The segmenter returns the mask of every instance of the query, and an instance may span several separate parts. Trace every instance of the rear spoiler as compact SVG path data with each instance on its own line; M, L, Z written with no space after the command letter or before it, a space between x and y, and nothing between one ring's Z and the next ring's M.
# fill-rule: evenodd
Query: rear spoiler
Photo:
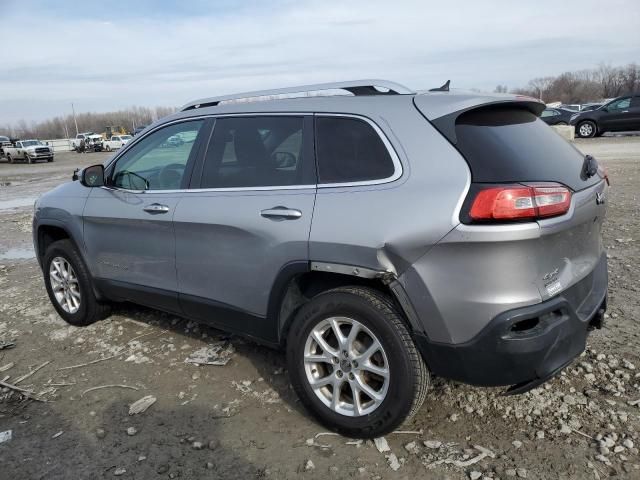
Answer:
M538 117L546 107L544 103L532 97L516 95L503 96L479 95L460 95L454 96L418 95L414 96L414 104L423 115L453 144L457 143L455 127L457 118L467 112L478 109L509 108L521 108L527 110Z

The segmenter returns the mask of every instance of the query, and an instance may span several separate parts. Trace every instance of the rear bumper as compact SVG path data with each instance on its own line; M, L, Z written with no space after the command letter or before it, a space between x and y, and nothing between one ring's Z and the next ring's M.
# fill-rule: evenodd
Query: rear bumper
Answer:
M552 299L535 305L509 310L495 317L482 331L469 341L461 344L444 344L430 341L425 335L415 334L414 341L432 372L439 376L475 385L490 386L512 386L511 393L521 393L535 387L556 374L566 366L585 349L588 332L592 329L601 327L606 307L608 275L606 257L604 253L594 270L584 279Z

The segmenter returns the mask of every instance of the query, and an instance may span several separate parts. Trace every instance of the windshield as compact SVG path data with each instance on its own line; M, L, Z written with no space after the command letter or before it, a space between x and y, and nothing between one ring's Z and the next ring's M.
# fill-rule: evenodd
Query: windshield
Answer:
M124 135L120 137L122 141L123 140L128 140L132 138L130 135Z
M23 147L34 146L38 145L42 145L42 143L40 141L36 140L27 140L22 142Z

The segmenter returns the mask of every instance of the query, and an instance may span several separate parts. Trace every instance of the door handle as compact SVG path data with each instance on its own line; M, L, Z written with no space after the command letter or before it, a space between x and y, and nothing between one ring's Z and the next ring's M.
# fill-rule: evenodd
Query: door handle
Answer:
M152 214L160 214L169 212L170 208L166 205L158 204L159 203L154 203L144 207L144 211L145 211Z
M272 208L263 210L259 214L263 217L268 218L276 220L281 219L297 219L302 217L302 212L297 209L290 209L286 207L282 206L277 206Z

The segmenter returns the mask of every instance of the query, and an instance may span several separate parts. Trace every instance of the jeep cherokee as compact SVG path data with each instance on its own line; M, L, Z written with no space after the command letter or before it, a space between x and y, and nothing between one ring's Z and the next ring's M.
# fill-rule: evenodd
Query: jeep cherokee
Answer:
M430 374L481 386L508 386L508 393L523 393L555 375L584 350L588 331L601 325L607 299L607 265L601 237L609 179L593 157L583 155L538 118L545 105L530 97L449 91L446 87L419 94L392 82L377 80L326 84L233 95L195 101L144 130L103 165L90 166L37 200L32 231L49 298L59 315L72 325L87 325L108 315L111 302L129 301L181 315L285 350L291 383L309 411L330 428L350 436L373 437L390 432L419 409L427 394ZM334 95L295 97L298 93L324 90ZM167 148L173 137L183 141Z

